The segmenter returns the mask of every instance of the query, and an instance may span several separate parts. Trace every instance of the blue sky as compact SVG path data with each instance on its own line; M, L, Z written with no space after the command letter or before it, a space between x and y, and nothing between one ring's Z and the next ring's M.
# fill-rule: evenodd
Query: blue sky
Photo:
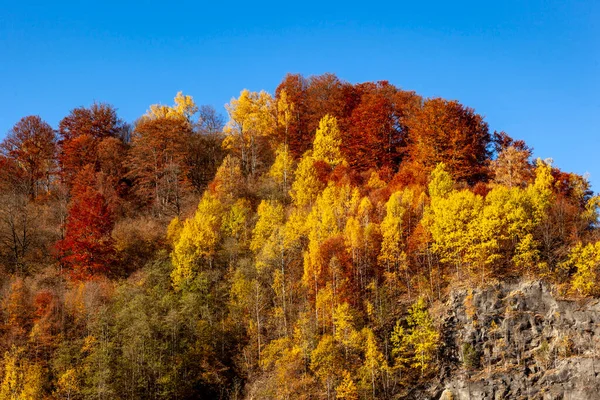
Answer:
M352 83L382 79L425 96L456 99L485 116L491 130L502 130L534 147L536 156L553 158L557 167L582 174L589 172L595 191L600 183L600 166L596 157L600 144L600 6L597 1L496 1L365 2L355 5L349 2L210 2L97 2L23 2L0 0L0 138L23 116L37 114L54 126L73 108L99 101L114 104L123 120L132 121L154 103L170 104L177 91L193 95L198 104L211 104L224 113L223 105L243 89L273 91L287 71L307 75L331 72Z

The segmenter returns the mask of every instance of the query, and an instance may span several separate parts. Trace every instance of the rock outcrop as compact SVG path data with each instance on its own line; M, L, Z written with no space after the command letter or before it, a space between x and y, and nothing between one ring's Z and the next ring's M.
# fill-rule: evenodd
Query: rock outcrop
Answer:
M569 400L600 399L600 301L592 299L578 301L562 299L551 292L551 286L538 281L534 282L496 285L487 289L457 292L450 297L443 328L444 334L442 352L443 365L441 389L434 397L444 399L560 399Z

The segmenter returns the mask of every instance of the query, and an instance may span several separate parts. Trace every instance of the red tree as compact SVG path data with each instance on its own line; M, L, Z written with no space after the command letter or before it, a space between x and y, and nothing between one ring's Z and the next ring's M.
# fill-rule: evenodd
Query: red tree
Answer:
M95 172L99 169L98 145L102 140L110 137L119 138L126 127L116 114L116 109L110 105L94 103L90 108L79 107L75 109L59 123L60 144L59 161L63 178L69 187L73 184L73 179L84 166L89 164L93 165Z
M407 119L408 137L408 164L403 167L409 170L418 182L424 183L432 169L440 162L444 162L455 179L472 185L479 181L487 181L491 139L487 124L480 115L476 114L473 109L466 107L455 101L449 101L439 98L427 99L422 108Z
M132 139L132 144L128 164L131 179L134 179L135 189L140 198L150 202L159 214L168 211L180 212L182 197L189 187L188 174L190 170L188 153L192 136L192 131L189 123L183 119L166 117L153 119L147 118L141 120L136 127Z
M96 178L92 167L88 165L76 176L74 183L71 202L65 228L65 237L56 244L61 263L67 268L72 280L86 280L91 278L95 275L108 273L114 258L113 242L111 235L114 224L113 216L104 197L101 193L96 190Z
M48 192L51 180L51 176L55 171L56 142L54 132L52 128L38 116L28 116L23 118L14 126L0 145L0 150L6 158L13 160L17 166L18 165L22 175L26 182L29 196L33 199L41 192Z

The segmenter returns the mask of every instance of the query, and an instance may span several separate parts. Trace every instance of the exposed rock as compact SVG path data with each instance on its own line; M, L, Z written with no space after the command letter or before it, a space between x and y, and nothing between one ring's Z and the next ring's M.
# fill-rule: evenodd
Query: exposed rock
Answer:
M538 281L515 284L503 284L481 290L455 292L448 302L448 313L442 329L445 333L442 357L450 367L442 378L444 390L439 399L562 399L567 400L600 399L600 302L596 300L577 301L561 299L550 291L550 286Z

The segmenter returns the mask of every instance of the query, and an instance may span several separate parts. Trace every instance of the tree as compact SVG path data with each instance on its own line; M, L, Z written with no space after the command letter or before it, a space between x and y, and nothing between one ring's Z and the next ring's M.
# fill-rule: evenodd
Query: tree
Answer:
M55 172L56 140L53 129L38 116L28 116L23 118L14 126L0 145L0 152L7 158L12 160L21 169L26 182L28 194L31 200L35 198L41 193L48 193L52 182L52 176Z
M142 118L135 127L132 138L132 143L128 161L129 169L129 176L134 179L134 187L140 199L152 205L155 212L161 215L165 213L174 213L178 215L181 211L183 198L187 192L189 183L188 179L189 167L186 162L188 153L188 144L192 134L191 126L183 117L168 117Z
M532 151L523 142L519 141L514 142L508 135L495 133L495 141L503 143L498 146L499 153L496 159L491 163L493 177L495 182L509 187L523 187L530 183L533 178L533 167L529 161Z
M426 209L423 222L431 234L433 239L432 250L440 256L440 261L455 264L457 279L460 279L461 268L465 263L467 254L471 249L474 243L473 231L483 206L483 202L481 197L468 190L456 191L450 190L452 186L452 181L443 164L439 164L432 173L429 188L431 203Z
M380 224L382 237L381 250L378 258L380 262L386 266L388 272L395 271L401 267L404 270L407 288L410 294L410 285L409 272L407 264L407 257L405 251L405 244L408 231L404 225L404 218L413 200L414 193L410 189L406 189L402 192L398 191L393 193L386 204L386 215Z
M118 118L115 107L102 103L95 103L88 108L81 107L73 109L68 116L62 119L59 124L59 154L58 158L62 177L70 188L75 177L86 165L91 164L96 171L98 167L97 147L101 140L110 137L122 138L122 132L127 126Z
M114 218L104 197L95 188L95 175L90 164L75 177L72 193L72 198L65 227L65 237L56 244L61 264L67 268L70 277L74 280L87 280L99 274L105 274L109 272L114 258L113 240L111 234L114 224Z
M306 88L308 84L306 79L301 74L287 74L277 88L275 92L279 115L279 120L283 119L278 125L278 137L283 138L283 142L288 145L291 153L293 157L298 158L308 150L312 141L312 131L308 130L307 113Z
M566 261L562 264L563 268L575 270L571 282L572 288L584 296L594 295L598 293L598 275L600 263L600 242L590 243L584 246L579 242L570 252Z
M311 352L310 359L310 367L311 369L319 379L326 389L328 398L330 398L331 394L335 387L335 383L337 379L341 374L343 370L342 365L342 359L336 343L331 335L323 335L315 349Z
M365 359L362 367L361 368L363 386L370 387L372 392L372 398L376 398L376 394L377 382L383 379L388 370L388 366L384 356L379 349L375 336L372 330L367 327L365 327L362 332L364 339L364 355Z
M274 162L269 171L269 175L277 184L281 190L283 196L287 196L292 181L293 183L294 173L294 168L295 164L288 148L286 145L280 145L276 151L276 157Z
M8 272L27 273L30 262L34 261L31 256L44 248L42 237L40 205L30 202L30 191L31 187L14 160L6 158L0 158L0 256Z
M425 100L422 108L407 119L406 124L409 132L407 149L408 161L406 168L416 169L425 178L439 162L445 163L448 171L456 181L464 181L473 186L477 181L487 181L491 139L488 130L488 126L480 115L476 114L473 109L466 107L455 101L448 101L438 98Z
M423 298L419 298L411 307L406 321L409 329L406 332L397 325L392 336L392 342L394 346L392 353L400 356L408 351L410 355L409 363L412 368L418 368L422 375L433 367L432 362L435 356L440 343L440 335L434 325L433 320L427 310L425 302Z
M351 375L348 371L344 370L342 374L343 378L340 384L336 388L336 399L359 400L358 390L353 380L352 379Z
M234 151L241 161L244 173L254 176L258 169L264 162L264 153L270 149L276 125L274 100L269 94L263 91L259 93L243 89L238 99L233 99L226 106L230 119L223 130L228 136L223 143L225 147Z
M175 104L173 106L169 106L158 104L151 105L145 116L142 118L153 119L166 119L164 118L180 119L190 124L192 123L192 118L199 110L193 99L193 97L189 95L184 95L180 90L176 95L174 99Z
M340 150L341 142L341 134L336 119L328 114L319 121L319 127L316 132L313 144L313 148L312 157L317 161L321 160L328 164L332 168L342 163L344 160Z
M193 217L185 221L182 230L174 244L174 248L171 254L173 269L171 276L174 287L179 290L188 287L194 280L203 267L211 268L218 243L221 237L220 230L222 223L222 204L216 197L209 192L205 192Z
M413 92L405 92L384 81L373 83L371 82L355 85L354 89L360 101L353 108L346 124L347 130L342 147L345 157L353 167L362 171L370 169L383 169L392 171L396 170L401 159L407 133L405 121L414 111L420 107L421 99Z
M211 192L224 202L231 202L243 192L244 188L245 178L242 172L241 163L239 159L228 154L223 160L216 172L213 180L209 186Z
M195 125L189 146L188 157L188 163L190 167L189 178L196 191L201 192L211 181L226 155L226 153L222 146L224 136L222 131L225 124L224 117L215 110L212 106L203 105L199 107L198 116L198 121Z
M279 226L283 225L284 217L284 210L282 204L275 201L264 200L258 205L257 214L258 220L253 231L253 236L249 248L257 254L265 245L267 241Z
M294 201L295 205L301 208L306 208L312 205L318 194L323 189L324 184L320 181L314 164L315 160L312 155L312 151L307 151L299 162L294 174L295 175L295 179L291 187L290 195Z

